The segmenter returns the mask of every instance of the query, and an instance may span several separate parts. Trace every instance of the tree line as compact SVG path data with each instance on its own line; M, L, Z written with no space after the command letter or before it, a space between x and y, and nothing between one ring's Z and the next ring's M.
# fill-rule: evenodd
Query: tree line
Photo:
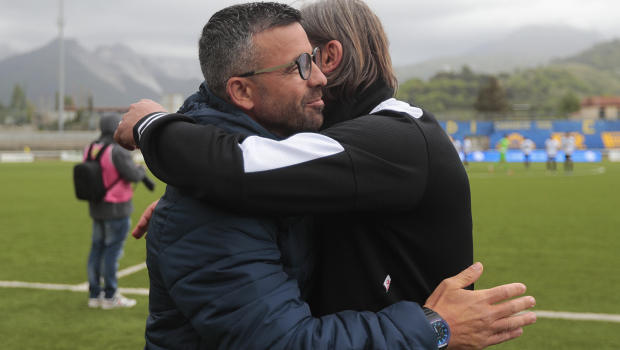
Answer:
M18 84L15 84L10 101L6 106L0 100L0 123L5 124L23 124L31 122L36 112L36 106L26 97L26 93L23 87Z
M503 74L495 75L474 73L468 66L463 66L460 72L439 72L427 81L419 79L411 79L400 85L396 98L419 106L440 116L455 111L469 112L469 116L488 113L501 115L506 117L517 116L565 118L571 113L579 110L582 98L601 92L562 67L553 66L517 71L513 74Z
M6 105L0 101L0 124L9 125L35 124L38 129L50 129L54 130L58 128L58 121L54 120L51 124L46 124L41 121L41 111L37 110L36 106L27 96L26 89L19 84L15 84L11 96L9 103ZM88 103L86 109L84 107L77 109L76 116L73 120L65 122L70 129L88 129L89 120L87 118L93 113L93 99L91 94L88 98ZM64 100L65 110L70 109L76 109L73 97L69 95L65 95ZM58 91L53 102L55 103L54 112L58 111Z

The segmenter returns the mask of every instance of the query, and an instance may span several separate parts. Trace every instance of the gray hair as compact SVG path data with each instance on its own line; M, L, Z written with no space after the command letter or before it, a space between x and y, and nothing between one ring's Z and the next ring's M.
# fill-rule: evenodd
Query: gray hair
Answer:
M204 78L211 91L220 98L225 99L227 95L226 88L229 78L251 71L259 70L261 54L254 43L253 37L262 32L275 27L285 26L300 22L301 18L299 11L287 5L270 2L256 2L230 6L215 13L204 27L199 42L199 60Z
M303 7L301 11L303 19L301 23L311 44L322 46L333 40L339 41L343 47L343 57L340 65L333 71L326 74L328 82L324 89L324 96L333 100L345 97L352 99L355 92L364 90L381 77L392 89L397 90L398 83L392 65L389 49L389 42L386 34L379 19L362 0L321 0Z

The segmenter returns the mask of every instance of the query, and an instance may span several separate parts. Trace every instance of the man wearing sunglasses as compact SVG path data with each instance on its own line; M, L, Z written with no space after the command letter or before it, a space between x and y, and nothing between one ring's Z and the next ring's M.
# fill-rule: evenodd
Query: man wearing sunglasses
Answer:
M186 330L195 329L205 344L216 344L228 348L255 348L287 346L293 348L414 348L431 349L437 347L437 338L425 313L419 305L409 302L399 302L381 309L375 313L346 311L316 319L311 317L306 304L299 304L299 293L289 279L283 284L277 279L282 271L298 281L302 301L313 282L308 276L312 255L312 236L290 223L304 223L298 219L280 219L271 233L275 236L270 245L259 237L265 233L254 224L252 233L246 226L242 236L228 226L239 220L218 220L218 227L227 227L227 235L195 229L196 218L205 207L189 198L174 199L171 193L179 190L169 187L154 213L149 230L147 262L151 279L151 316L147 325L147 340L163 336L165 327L171 321L159 316L153 301L168 293L188 320ZM206 71L205 76L212 90L227 93L220 96L270 131L286 136L302 130L311 131L316 128L317 112L323 104L315 99L315 87L326 84L315 63L321 63L319 51L315 48L310 55L309 44L298 42L306 50L295 61L283 64L289 51L294 52L299 33L296 26L284 26L256 35L253 41L261 48L278 48L256 71L230 74L224 90ZM211 122L222 129L210 129L225 143L206 152L223 153L234 159L240 155L229 152L229 146L239 145L250 153L265 153L260 157L242 155L243 167L251 172L268 172L273 162L291 165L295 158L330 154L338 150L338 146L318 134L301 134L290 137L295 155L284 153L270 154L269 142L242 135L224 136L230 125ZM471 284L480 271L480 266L476 265L450 281L453 289L445 285L429 298L437 307L450 308L458 315L453 323L453 348L480 348L488 345L486 339L473 345L465 343L464 339L470 339L482 333L492 334L488 323L472 326L469 322L477 319L467 312L476 298L455 303L449 301L461 288ZM164 118L167 122L176 117L154 112L137 126L135 140L141 137L158 138L149 130L156 130ZM166 142L171 149L157 151L174 153L179 157L166 165L159 175L165 178L192 161L190 152L178 152L174 143ZM216 184L204 192L202 187L187 190L195 197L231 196L229 202L241 201L247 194L229 189L222 193ZM492 292L480 291L474 295L488 294L492 303L506 299L501 291L513 296L523 293L522 285L511 285ZM178 272L172 266L182 257L198 266L200 275L186 281L187 261L183 261ZM214 184L239 180L240 176L232 169L218 172L218 178L209 178ZM191 228L189 233L174 232L169 212L183 215L182 226ZM190 100L180 111L191 115L199 124L207 124L195 112L194 102ZM293 203L290 212L303 213L302 207L313 207L313 203ZM196 179L211 171L199 167L187 175ZM282 256L274 260L267 252L275 242ZM170 204L183 202L191 203L199 209L183 208L186 213ZM349 210L349 203L337 202L327 207L326 212L341 204L343 212ZM320 196L324 191L339 190L334 188L319 189L311 186ZM512 305L521 310L526 307L521 299ZM508 332L499 332L495 338L516 336ZM264 211L269 211L273 200L266 198ZM390 292L390 280L383 285L386 294ZM139 109L144 105L131 106L134 113L140 113ZM233 256L225 253L222 259L222 250L238 252ZM201 135L190 132L192 140ZM204 155L205 149L197 148L197 152ZM261 81L245 80L255 79L260 73ZM161 285L175 285L169 290ZM300 82L305 82L307 88L301 88ZM201 64L204 57L201 45ZM334 284L331 288L338 289L340 285ZM292 178L300 174L289 173Z

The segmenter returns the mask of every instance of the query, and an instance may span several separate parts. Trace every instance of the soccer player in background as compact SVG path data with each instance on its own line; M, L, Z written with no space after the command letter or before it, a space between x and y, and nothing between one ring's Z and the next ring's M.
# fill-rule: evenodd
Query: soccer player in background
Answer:
M506 159L506 154L509 147L510 142L508 139L508 135L504 133L504 136L498 141L497 145L500 155L499 161L489 166L489 171L494 173L495 168L501 164L503 164L505 170L508 175L512 175L512 170L510 169Z
M459 155L459 157L461 156L462 146L462 142L456 138L453 138L452 140L453 146L454 146L456 150Z
M556 157L559 146L560 146L557 140L551 137L550 137L545 141L545 145L547 156L547 175L555 174L557 171Z
M469 154L471 154L473 147L473 145L471 139L467 136L465 136L463 143L463 150L464 156L463 163L466 168L468 168L468 158Z
M572 155L575 149L575 138L567 132L562 138L562 143L561 147L565 154L564 173L570 176L573 174L573 166Z
M530 139L529 138L525 138L521 143L521 149L524 155L524 160L525 168L528 169L530 168L530 156L532 151L535 147L535 146L534 142Z

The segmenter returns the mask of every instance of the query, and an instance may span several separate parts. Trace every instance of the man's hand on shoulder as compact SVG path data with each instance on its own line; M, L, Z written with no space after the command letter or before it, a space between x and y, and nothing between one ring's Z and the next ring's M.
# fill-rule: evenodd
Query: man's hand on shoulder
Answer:
M452 335L448 346L448 350L463 349L482 349L520 336L523 332L522 327L534 323L537 316L532 312L522 314L518 313L535 306L535 299L530 296L507 300L525 293L526 287L520 283L508 284L485 290L468 290L462 289L478 280L483 271L482 264L476 263L456 276L444 280L427 300L425 306L435 311L448 323Z
M138 121L149 114L157 112L164 112L169 113L161 105L151 100L145 99L131 105L128 112L124 116L117 129L114 136L115 141L124 148L130 150L134 150L138 147L133 136L133 128Z

